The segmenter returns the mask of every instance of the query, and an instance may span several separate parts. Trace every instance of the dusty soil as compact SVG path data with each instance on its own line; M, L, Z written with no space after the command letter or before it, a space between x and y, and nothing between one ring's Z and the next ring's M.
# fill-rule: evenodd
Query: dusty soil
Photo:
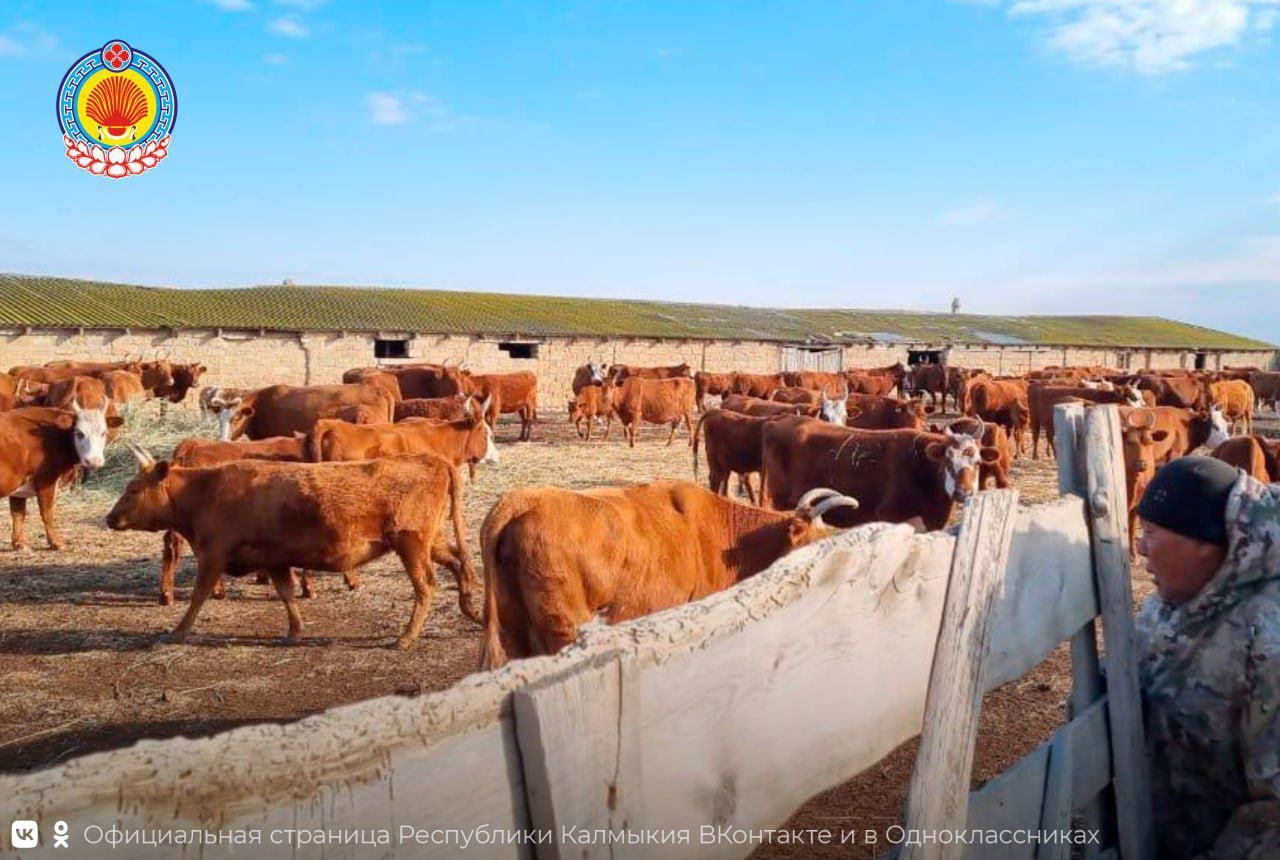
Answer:
M34 506L27 525L28 550L0 549L0 701L0 771L15 772L45 767L89 752L125 746L141 738L206 735L243 723L294 720L328 707L391 694L411 695L447 688L475 668L481 631L458 611L454 583L442 579L419 645L402 652L388 648L408 619L412 588L392 556L362 569L363 588L350 593L337 575L319 575L315 598L301 602L306 638L301 644L285 644L285 612L268 587L243 578L229 582L227 600L207 602L190 639L183 645L157 644L156 636L173 628L184 611L193 581L193 564L188 558L178 576L177 603L166 608L157 603L158 534L108 531L102 521L118 489L119 471L112 488L99 477L61 496L58 514L68 549L48 552ZM586 443L575 436L562 414L547 414L530 443L515 443L518 425L500 426L502 463L482 470L466 496L468 538L477 566L479 521L501 492L521 485L554 484L577 488L693 476L683 430L672 448L665 447L666 429L648 428L634 451L615 437ZM1062 648L1033 673L988 695L983 712L973 779L977 785L1009 766L1062 723L1071 670ZM886 828L898 821L914 756L914 740L851 782L815 797L795 814L790 826ZM1043 502L1058 495L1052 461L1015 461L1014 480L1025 503ZM814 856L819 850L768 846L761 857ZM1138 598L1150 590L1141 565L1133 573Z

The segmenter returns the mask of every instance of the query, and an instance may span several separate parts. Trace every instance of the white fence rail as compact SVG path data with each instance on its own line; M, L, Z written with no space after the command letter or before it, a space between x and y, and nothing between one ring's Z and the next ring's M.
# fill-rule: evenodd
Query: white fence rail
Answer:
M470 844L467 857L612 855L742 857L755 845L700 841L701 827L764 828L780 826L808 798L855 776L920 731L956 539L945 533L916 534L907 526L869 525L802 549L751 580L703 601L615 627L594 627L561 655L516 662L496 672L473 675L446 691L411 699L392 697L343 707L287 725L250 725L209 738L141 742L130 748L92 755L34 774L0 777L0 820L69 821L75 845L87 826L151 831L257 829L264 845L198 845L193 856L281 856L268 834L286 830L388 830L391 844L325 844L326 859L456 854L462 833L502 834L498 843ZM1085 504L1077 497L1017 510L1004 590L995 605L984 679L988 689L1029 670L1098 615ZM1047 806L1078 808L1110 782L1106 701L1092 698L1050 752L1042 748L975 795L968 812L970 823L1038 825ZM507 833L569 828L689 832L690 843L575 846L508 844ZM172 857L174 848L134 842L113 852L120 857ZM46 837L40 848L18 852L21 857L58 856ZM402 842L406 826L428 842Z

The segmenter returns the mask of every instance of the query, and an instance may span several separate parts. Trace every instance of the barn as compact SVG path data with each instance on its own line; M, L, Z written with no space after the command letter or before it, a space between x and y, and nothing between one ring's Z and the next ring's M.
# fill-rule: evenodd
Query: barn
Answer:
M1050 365L1102 365L1120 368L1218 368L1241 365L1276 366L1274 344L1158 317L1104 316L1000 316L873 310L762 308L706 304L367 287L281 285L220 289L177 289L0 273L0 365L41 364L51 360L163 355L197 358L209 367L206 379L225 386L252 387L276 383L315 384L338 382L344 369L381 363L455 360L478 372L534 371L539 377L541 406L562 405L576 367L591 360L646 365L689 363L695 370L760 372L800 369L837 369L939 361L1008 375Z

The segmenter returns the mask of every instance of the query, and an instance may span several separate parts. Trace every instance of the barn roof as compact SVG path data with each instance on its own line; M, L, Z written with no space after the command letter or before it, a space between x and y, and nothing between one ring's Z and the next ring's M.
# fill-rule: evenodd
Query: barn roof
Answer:
M828 343L884 342L1112 346L1223 349L1273 349L1269 343L1163 318L1124 316L996 316L877 310L787 309L613 299L595 299L413 289L327 286L263 286L228 289L177 289L0 273L0 326L107 328L241 329L277 331L397 331L444 334L476 334L512 337L577 336L753 340Z

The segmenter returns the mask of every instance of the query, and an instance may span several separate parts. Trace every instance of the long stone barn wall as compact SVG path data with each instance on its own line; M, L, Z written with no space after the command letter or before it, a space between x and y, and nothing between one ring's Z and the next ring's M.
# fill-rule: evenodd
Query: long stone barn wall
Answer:
M180 361L200 361L209 368L203 383L249 389L279 383L299 385L337 383L346 369L374 365L374 333L298 333L219 330L143 330L0 329L0 369L61 359L102 360L164 356ZM591 360L646 365L689 364L697 370L773 373L782 367L784 344L749 341L664 340L643 338L548 338L536 341L536 358L513 358L500 348L498 340L479 336L420 334L408 340L409 361L456 361L477 372L533 371L538 375L540 407L564 408L576 368ZM900 344L843 346L841 359L845 368L872 367L908 361L909 349L938 349L950 364L984 369L997 374L1015 374L1051 365L1094 365L1165 368L1194 367L1194 350L1161 350L1108 348ZM1205 365L1211 370L1234 365L1275 366L1275 351L1208 352Z

